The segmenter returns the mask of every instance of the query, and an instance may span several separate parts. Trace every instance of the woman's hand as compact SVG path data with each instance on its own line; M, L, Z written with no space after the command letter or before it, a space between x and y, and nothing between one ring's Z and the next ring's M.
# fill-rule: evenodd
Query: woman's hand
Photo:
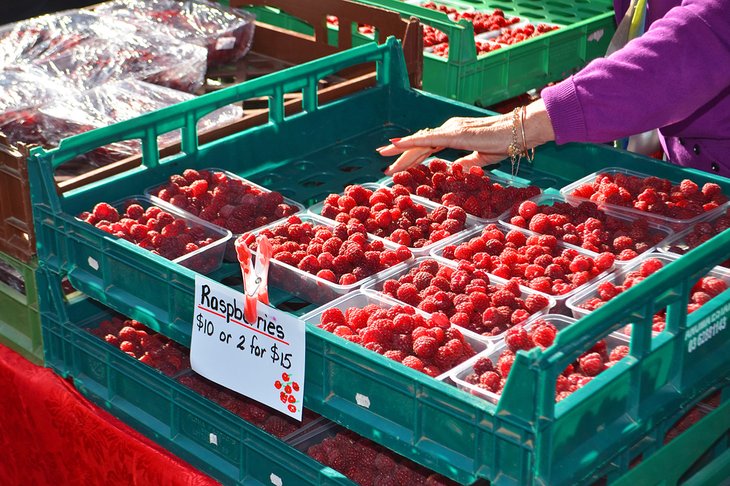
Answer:
M432 154L445 148L472 150L472 153L455 161L466 168L473 166L483 166L500 161L508 155L508 148L513 141L514 116L510 114L478 118L451 118L438 128L422 130L412 135L398 139L390 139L391 144L378 148L378 152L384 156L401 155L386 171L387 175L407 169L420 163ZM524 122L525 140L522 139L521 127L517 124L517 139L519 144L525 143L525 148L531 148L554 139L553 130L542 99L528 105Z

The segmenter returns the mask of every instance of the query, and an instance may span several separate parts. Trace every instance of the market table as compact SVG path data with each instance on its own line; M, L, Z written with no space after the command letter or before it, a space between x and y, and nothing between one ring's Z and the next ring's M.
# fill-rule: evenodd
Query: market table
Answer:
M0 482L5 485L24 484L142 484L207 486L219 483L158 446L79 394L72 384L47 369L33 364L7 347L0 345L0 440Z

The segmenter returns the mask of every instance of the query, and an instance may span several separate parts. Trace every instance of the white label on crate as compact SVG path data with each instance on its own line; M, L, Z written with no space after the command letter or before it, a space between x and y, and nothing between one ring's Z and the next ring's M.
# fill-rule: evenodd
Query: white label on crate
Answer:
M196 274L195 287L195 301L192 318L191 365L196 372L217 383L295 418L301 421L304 389L305 354L305 325L302 321L287 313L258 302L256 322L247 322L244 311L244 295L226 286Z
M688 352L691 353L715 337L721 332L725 330L727 326L727 313L730 312L730 303L723 306L687 330L685 336Z
M592 33L587 37L587 41L591 42L599 42L602 38L604 35L604 31L605 30L601 29Z
M209 436L209 442L214 445L218 445L217 436L216 434L212 433L210 433Z
M282 486L283 484L283 482L281 478L273 473L271 473L270 477L270 481L273 485L278 486Z
M235 45L236 39L235 37L222 37L217 40L215 46L215 50L228 50L232 49Z
M95 259L90 256L89 256L87 261L89 266L95 270L98 270L99 268L99 264Z
M365 408L370 408L370 400L368 396L360 394L361 393L356 393L356 403L360 406L364 407Z

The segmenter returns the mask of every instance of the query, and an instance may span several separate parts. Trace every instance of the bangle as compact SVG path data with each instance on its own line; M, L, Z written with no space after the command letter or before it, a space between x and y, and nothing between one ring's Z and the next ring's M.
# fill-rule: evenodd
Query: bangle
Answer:
M535 150L534 147L528 149L528 146L525 134L524 121L526 117L526 105L521 106L521 113L520 122L521 130L523 145L523 153L526 159L531 163L534 159L534 154Z
M523 154L523 149L519 145L518 141L517 128L520 116L520 107L516 107L513 111L512 134L512 141L508 147L508 153L511 163L511 172L512 176L515 176L519 170L519 164Z

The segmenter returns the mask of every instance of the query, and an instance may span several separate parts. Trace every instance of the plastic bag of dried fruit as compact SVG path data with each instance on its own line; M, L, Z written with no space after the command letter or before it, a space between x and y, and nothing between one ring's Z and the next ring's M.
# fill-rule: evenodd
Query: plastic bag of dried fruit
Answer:
M192 43L206 47L208 51L208 65L212 66L236 61L245 55L250 48L253 39L255 24L253 14L241 10L228 8L205 0L117 0L97 6L96 10L98 14L120 19L137 27L142 35L154 28L156 32L170 36L182 41Z

